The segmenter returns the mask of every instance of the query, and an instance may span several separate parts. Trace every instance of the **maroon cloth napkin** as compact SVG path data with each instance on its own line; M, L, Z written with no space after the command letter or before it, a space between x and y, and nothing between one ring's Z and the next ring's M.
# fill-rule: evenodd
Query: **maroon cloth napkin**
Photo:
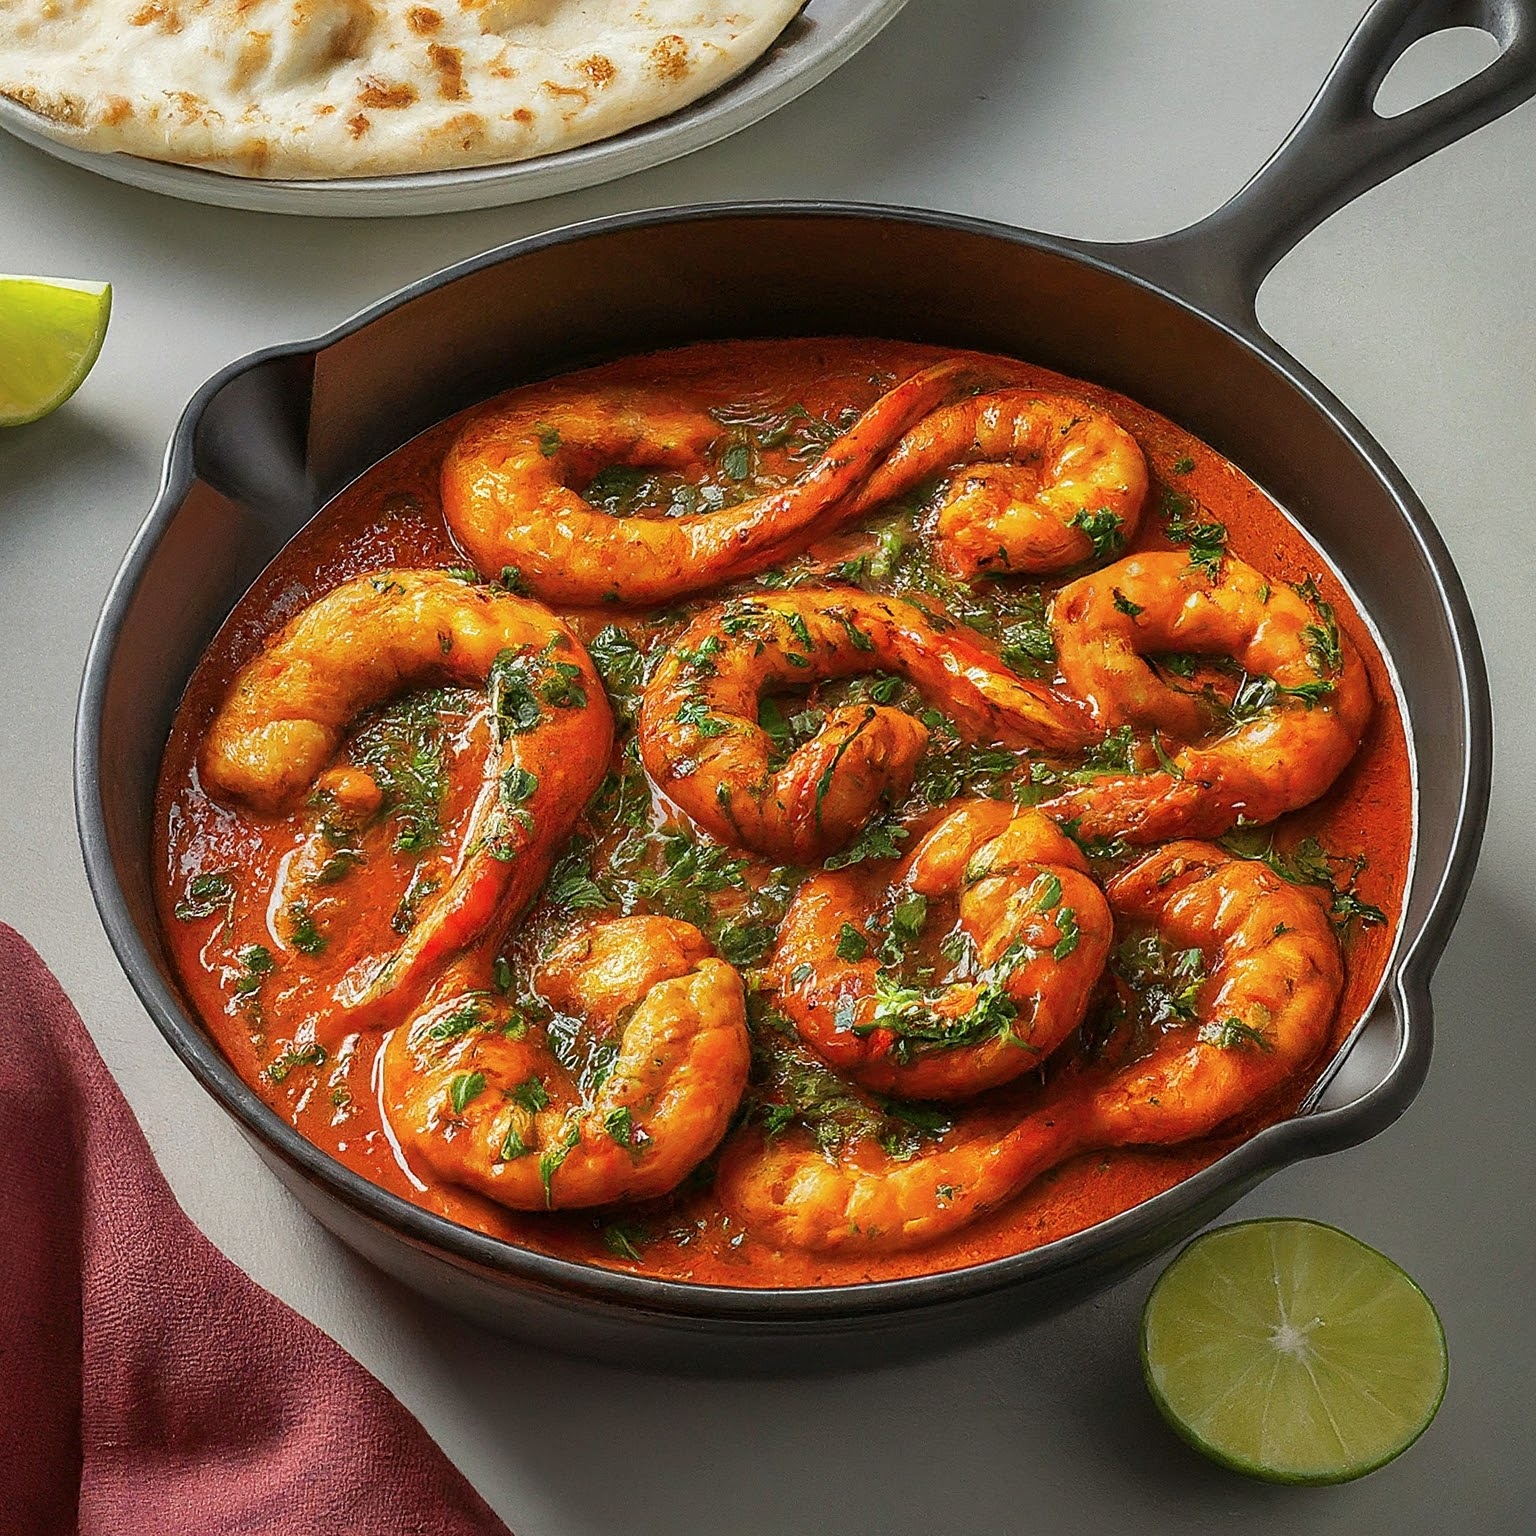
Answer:
M507 1536L506 1529L397 1400L337 1345L234 1267L189 1223L156 1167L141 1131L69 1001L34 951L12 930L0 924L0 1536L253 1536L257 1533L378 1533L382 1536Z

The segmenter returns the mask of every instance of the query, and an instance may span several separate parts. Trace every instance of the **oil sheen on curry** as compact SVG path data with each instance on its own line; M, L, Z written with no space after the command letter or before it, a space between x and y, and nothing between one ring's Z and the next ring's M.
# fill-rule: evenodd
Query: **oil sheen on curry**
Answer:
M1024 1250L1105 1219L1178 1182L1303 1101L1375 994L1396 926L1412 835L1408 761L1388 674L1368 631L1316 551L1248 479L1178 427L1121 396L1008 359L879 341L827 339L704 345L625 361L516 390L430 431L362 476L283 552L226 624L189 686L164 760L158 819L161 913L186 990L232 1063L269 1104L323 1150L387 1189L471 1227L553 1255L677 1279L751 1286L834 1284L953 1268Z

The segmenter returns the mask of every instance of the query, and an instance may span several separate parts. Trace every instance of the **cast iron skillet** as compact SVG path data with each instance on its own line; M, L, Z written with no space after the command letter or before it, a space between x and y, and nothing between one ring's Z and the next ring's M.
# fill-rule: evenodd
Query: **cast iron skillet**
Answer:
M1231 202L1193 228L1150 242L1098 247L940 214L864 206L741 204L621 216L520 241L417 283L322 338L250 356L211 380L191 402L170 445L162 490L111 589L87 658L77 724L76 799L84 855L96 902L122 965L171 1046L305 1205L349 1245L414 1287L494 1327L573 1351L657 1365L779 1370L884 1358L1020 1322L1084 1295L1184 1238L1279 1166L1372 1137L1403 1111L1422 1083L1432 1049L1429 981L1471 878L1489 793L1491 725L1484 669L1467 602L1440 538L1405 480L1351 414L1257 327L1253 298L1265 274L1290 246L1353 196L1536 94L1536 0L1376 0L1303 119L1274 157ZM543 1257L461 1228L385 1192L327 1158L266 1108L205 1035L177 982L155 918L150 848L155 776L175 707L195 662L251 580L332 495L391 449L444 416L511 385L620 354L710 338L823 333L902 337L1013 354L1121 390L1181 423L1255 477L1326 550L1394 660L1416 777L1416 846L1400 940L1380 995L1326 1084L1298 1116L1265 1130L1197 1176L1112 1220L1034 1251L945 1274L848 1287L765 1292L664 1282ZM1392 64L1420 36L1460 23L1483 27L1504 45L1500 58L1469 82L1395 119L1379 118L1371 102Z

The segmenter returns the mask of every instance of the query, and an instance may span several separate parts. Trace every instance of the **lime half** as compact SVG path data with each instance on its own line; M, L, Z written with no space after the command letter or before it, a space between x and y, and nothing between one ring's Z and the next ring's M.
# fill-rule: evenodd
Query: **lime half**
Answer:
M107 328L111 303L110 284L0 275L0 427L31 423L55 409L72 395L97 359Z
M1415 1441L1433 1419L1446 1389L1447 1357L1443 1330L1434 1308L1416 1284L1391 1260L1337 1229L1305 1219L1274 1219L1228 1225L1197 1238L1172 1262L1151 1291L1142 1318L1141 1355L1148 1388L1168 1422L1197 1449L1233 1469L1269 1481L1322 1485L1354 1479L1390 1461Z

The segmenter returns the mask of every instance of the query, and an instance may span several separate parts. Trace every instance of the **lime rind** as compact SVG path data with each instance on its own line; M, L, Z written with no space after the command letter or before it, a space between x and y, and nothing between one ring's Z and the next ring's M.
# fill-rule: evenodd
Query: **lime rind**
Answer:
M0 275L0 427L26 425L50 413L66 401L86 378L100 352L111 316L111 284L71 280Z
M1417 1441L1439 1410L1449 1377L1443 1325L1426 1295L1395 1262L1333 1226L1298 1218L1238 1222L1198 1237L1179 1254L1153 1288L1143 1312L1140 1351L1146 1386L1164 1419L1191 1447L1232 1470L1271 1482L1322 1486L1356 1479L1392 1461Z

